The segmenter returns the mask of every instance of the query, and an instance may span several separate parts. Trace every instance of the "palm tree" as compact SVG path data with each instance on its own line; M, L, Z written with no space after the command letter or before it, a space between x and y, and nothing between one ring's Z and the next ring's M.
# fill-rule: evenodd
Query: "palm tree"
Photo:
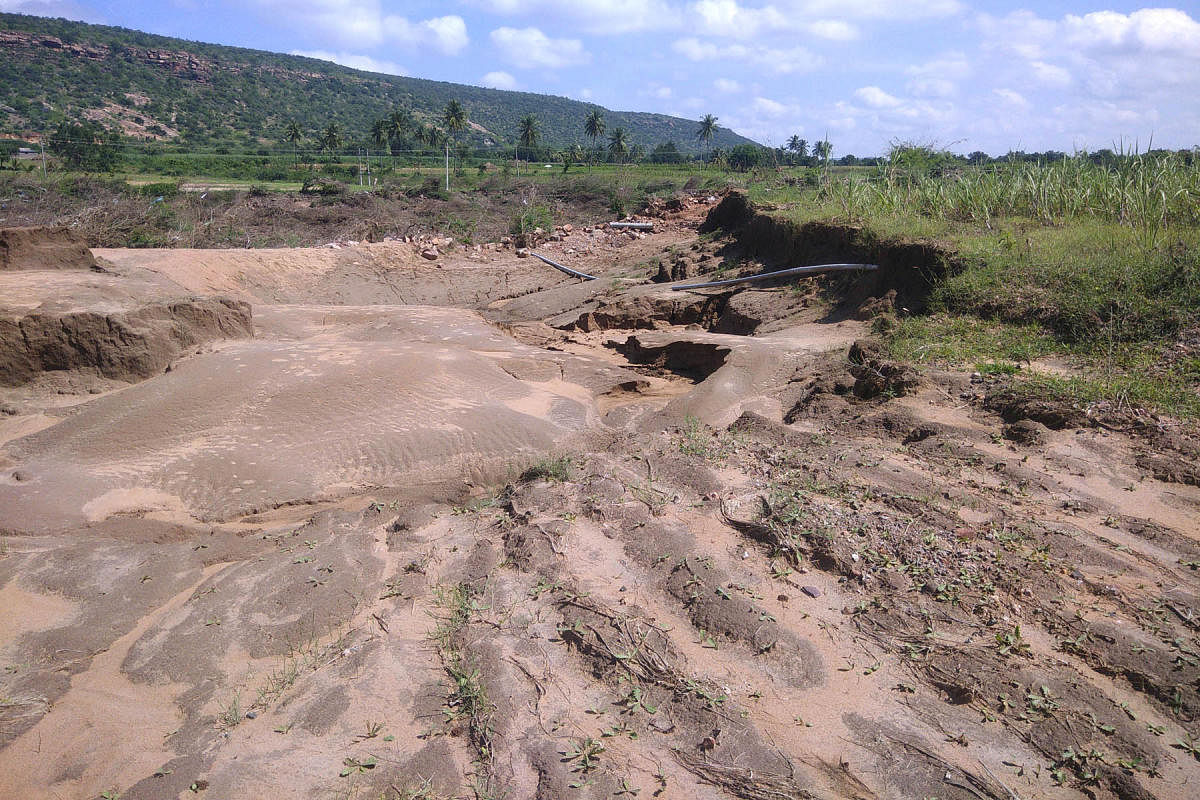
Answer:
M536 148L540 133L538 120L534 115L530 114L523 117L519 120L518 128L520 144L528 149L532 149Z
M832 151L831 143L827 140L821 140L813 144L813 156L826 162L827 163Z
M335 122L331 122L327 127L321 137L321 147L329 152L331 164L334 152L342 145L343 139L340 126Z
M597 139L605 133L606 125L602 112L598 109L593 109L587 115L585 119L584 128L585 135L591 138L593 145L593 150L595 150Z
M626 157L629 151L628 135L623 127L617 127L610 133L609 138L608 150L611 157L619 163L622 163L622 159Z
M376 147L381 148L389 141L389 137L388 120L380 118L374 121L371 127L369 136L370 140ZM380 169L382 169L382 155L380 155Z
M386 123L386 131L389 144L393 152L393 167L394 165L394 153L402 149L406 138L413 129L413 119L407 111L395 110L389 114Z
M806 158L808 149L808 144L807 140L801 138L797 135L792 135L787 144L787 149L795 154L800 159Z
M696 133L697 139L706 145L710 145L716 131L718 118L710 114L706 114L702 119Z
M447 104L443 112L442 120L449 137L457 141L458 135L467 127L468 117L466 110L458 100L452 99ZM441 144L445 144L447 140L443 138Z
M288 122L285 128L285 139L293 144L294 156L294 165L298 160L298 144L302 137L302 132L297 122L293 119Z

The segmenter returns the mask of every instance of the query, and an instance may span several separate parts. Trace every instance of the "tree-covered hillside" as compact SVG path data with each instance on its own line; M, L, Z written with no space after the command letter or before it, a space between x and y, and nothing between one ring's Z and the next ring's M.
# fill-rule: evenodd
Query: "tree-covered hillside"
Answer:
M551 147L589 143L582 130L589 111L601 109L608 129L625 128L630 146L641 145L646 151L673 140L684 153L732 146L750 141L720 127L709 144L697 142L698 122L659 114L611 111L562 97L498 90L429 80L369 73L310 58L187 41L120 28L14 14L0 14L0 135L23 136L46 134L64 120L90 119L120 128L129 137L177 141L197 145L228 144L252 147L282 141L288 121L295 120L309 137L335 122L350 141L366 141L372 122L398 109L408 110L418 122L436 123L446 103L456 98L467 110L471 124L465 135L471 146L508 145L517 140L519 119L531 113L538 118L542 143Z

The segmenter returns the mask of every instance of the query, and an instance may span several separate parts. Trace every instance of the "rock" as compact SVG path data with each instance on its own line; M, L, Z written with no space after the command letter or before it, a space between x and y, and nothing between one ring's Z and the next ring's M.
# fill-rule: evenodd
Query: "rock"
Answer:
M521 248L517 248L516 253L517 258L527 258L530 253L529 249L523 247Z
M806 585L801 588L801 591L808 596L815 599L821 597L823 594L819 588L811 585Z
M440 254L438 250L434 246L426 249L421 252L422 257L428 260L436 260Z
M562 225L563 232L568 234L573 231L573 227L570 223Z
M1003 432L1004 437L1019 444L1028 446L1039 445L1045 443L1048 428L1042 424L1032 419L1023 419L1004 427Z

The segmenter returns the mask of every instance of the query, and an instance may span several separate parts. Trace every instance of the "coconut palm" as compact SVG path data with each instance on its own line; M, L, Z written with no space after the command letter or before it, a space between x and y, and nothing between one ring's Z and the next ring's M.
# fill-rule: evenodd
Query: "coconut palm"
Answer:
M802 159L806 157L808 152L808 141L796 135L792 135L787 144L787 149L795 154L798 158Z
M697 139L704 143L706 146L710 145L717 129L717 124L718 118L710 114L706 114L702 119L696 133Z
M538 120L534 115L530 114L523 117L519 120L518 127L518 131L520 144L528 149L532 149L536 148L540 133Z
M395 154L403 149L407 141L407 137L413 134L414 121L411 115L406 111L397 109L391 112L385 120L385 127L389 148L393 154L393 168L395 164Z
M382 149L388 142L390 137L389 132L388 120L380 118L374 121L371 126L369 134L369 140L378 148ZM382 170L382 155L380 155L380 167Z
M465 109L458 100L452 99L447 104L443 112L442 121L446 130L450 135L455 137L467 127L468 121L468 116Z
M593 109L587 115L585 119L584 128L585 135L591 138L594 150L598 138L604 134L606 129L606 124L602 112L598 109Z
M447 104L443 112L442 121L447 135L443 136L439 144L444 146L451 140L457 142L459 136L468 124L468 116L466 110L458 100L452 99Z
M294 156L294 163L298 162L298 143L302 140L303 136L302 132L297 122L293 119L288 122L285 128L285 139L293 144Z
M629 149L629 144L628 135L623 127L616 127L609 135L608 151L611 157L619 163L628 155Z
M331 163L334 152L343 144L343 138L340 126L335 122L331 122L326 128L322 135L320 143L321 147L329 152Z

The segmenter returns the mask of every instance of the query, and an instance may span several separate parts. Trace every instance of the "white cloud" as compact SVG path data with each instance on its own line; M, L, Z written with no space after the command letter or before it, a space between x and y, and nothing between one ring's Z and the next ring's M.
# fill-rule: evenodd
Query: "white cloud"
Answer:
M741 85L738 81L724 78L719 78L713 81L714 88L718 91L724 93L734 93L741 90Z
M1081 16L1067 15L1062 25L1067 41L1080 47L1189 53L1194 57L1200 57L1200 24L1179 9L1155 8L1139 10L1127 15L1111 11L1098 11Z
M584 88L579 90L578 97L584 100L591 100L593 96L593 91L588 88Z
M535 67L559 68L588 63L591 57L579 39L552 39L535 27L520 29L501 27L491 32L490 38L502 55L512 63L524 68Z
M37 16L60 17L72 20L91 22L100 22L104 20L95 12L86 8L71 0L0 0L0 12L18 13Z
M653 96L660 99L669 99L672 95L672 89L669 87L663 86L653 90Z
M740 44L719 45L694 38L687 38L675 41L672 46L675 52L692 61L701 62L731 61L745 63L766 69L777 74L786 74L811 71L823 64L823 59L802 47L796 47L785 50L756 46L752 47Z
M495 14L531 16L541 21L561 21L571 28L598 34L614 34L677 28L682 20L679 8L664 0L573 0L565 3L560 0L482 0L481 5Z
M485 74L481 79L481 84L486 87L499 89L512 90L517 89L517 83L514 77L509 73L502 71L493 71Z
M330 40L358 48L379 46L388 43L398 44L412 50L433 49L448 55L458 54L469 42L465 21L461 17L452 15L416 21L397 15L384 15L379 0L249 0L272 24L285 25L324 41Z
M689 7L689 15L695 19L701 31L710 34L748 38L754 37L764 30L778 30L791 26L791 21L773 6L769 5L759 8L746 8L741 6L734 0L700 0Z
M1009 104L1022 108L1027 108L1029 104L1028 100L1021 94L1009 88L995 88L993 93Z
M455 14L422 21L421 25L433 33L439 49L448 54L456 54L466 47L469 42L466 26L464 20Z
M285 25L304 31L317 32L320 38L360 46L374 46L382 43L383 39L381 10L378 0L251 0L252 4L258 7L271 22Z
M1029 65L1035 79L1043 84L1059 88L1063 88L1069 85L1072 81L1070 72L1062 67L1047 63L1043 61L1034 60Z
M825 19L806 24L806 29L811 33L816 36L834 41L851 41L859 38L860 33L857 27L842 20Z
M761 114L774 117L780 116L788 112L788 108L786 105L765 97L756 97L753 101L751 105L752 110Z
M821 15L859 19L897 19L904 20L922 18L931 18L952 16L964 10L963 4L957 0L907 0L903 3L892 0L801 0L790 4L789 9L796 13L806 14L810 17Z
M391 61L379 60L366 55L341 52L333 52L318 50L292 50L289 54L312 58L331 62L355 69L399 76L404 76L410 74L403 67Z
M922 97L948 97L957 93L959 83L971 74L971 67L964 53L955 51L946 53L930 61L907 67L905 73L912 76L906 83L906 89L912 95Z
M464 20L457 16L446 16L433 18L419 22L411 22L402 16L390 15L382 19L382 28L387 38L391 41L411 47L430 46L448 55L458 54L470 42Z
M898 106L902 103L899 99L889 94L880 88L875 86L868 86L857 89L854 93L854 96L867 105L873 108L893 108Z

